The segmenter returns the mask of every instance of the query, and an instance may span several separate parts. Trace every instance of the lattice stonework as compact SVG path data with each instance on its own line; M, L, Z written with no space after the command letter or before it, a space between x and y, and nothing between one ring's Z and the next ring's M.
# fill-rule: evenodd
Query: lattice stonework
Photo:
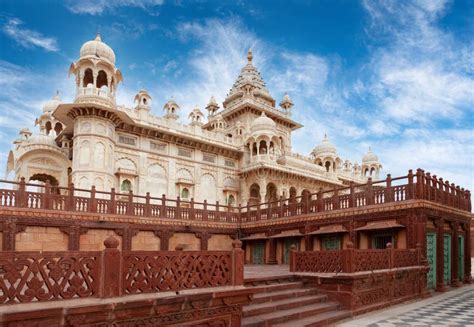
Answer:
M368 271L382 269L387 269L389 266L389 260L390 260L388 251L380 250L359 250L354 253L355 272L362 271Z
M231 253L219 251L212 251L205 253L195 251L177 252L166 251L154 252L138 252L124 252L123 285L123 293L135 293L165 291L205 287L213 287L231 285L232 281L232 262Z
M0 303L22 303L94 296L98 295L99 262L100 252L71 252L59 252L48 254L33 252L11 253L0 253Z
M336 250L330 250L328 251L302 252L296 252L296 271L305 272L341 272L343 263L343 252Z

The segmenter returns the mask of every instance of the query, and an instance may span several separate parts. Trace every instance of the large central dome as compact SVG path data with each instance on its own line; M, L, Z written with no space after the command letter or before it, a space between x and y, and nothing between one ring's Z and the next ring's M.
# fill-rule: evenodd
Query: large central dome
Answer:
M113 50L105 43L101 39L100 34L97 34L96 38L83 44L80 50L80 58L92 57L102 59L109 61L113 65L115 65L115 54Z

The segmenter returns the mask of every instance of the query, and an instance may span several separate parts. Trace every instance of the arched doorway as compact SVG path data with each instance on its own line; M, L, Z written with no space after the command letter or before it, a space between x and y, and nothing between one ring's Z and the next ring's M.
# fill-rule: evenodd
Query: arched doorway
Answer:
M291 203L295 203L296 201L297 192L295 187L291 187L289 193L289 202Z
M43 173L33 174L29 179L29 183L30 182L33 184L40 185L44 185L48 180L51 186L51 193L55 194L59 194L59 187L58 189L59 183L57 179L57 178L51 175ZM44 191L42 186L36 187L38 186L27 186L27 191L36 192L40 192Z
M257 184L255 183L251 185L250 190L250 194L249 201L250 205L253 205L258 204L261 202L260 193L260 186Z
M266 189L266 197L265 201L267 202L271 202L271 204L272 206L277 205L279 204L275 202L278 200L277 191L277 189L274 183L268 183Z

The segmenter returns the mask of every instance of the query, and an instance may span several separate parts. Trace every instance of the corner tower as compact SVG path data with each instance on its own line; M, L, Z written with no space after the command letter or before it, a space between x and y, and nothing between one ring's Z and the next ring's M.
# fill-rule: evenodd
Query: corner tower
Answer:
M69 74L75 74L76 90L75 103L88 102L92 97L96 101L100 101L106 105L111 105L115 104L115 95L118 84L123 80L121 72L115 66L115 52L104 42L103 42L99 33L97 33L96 38L83 44L80 50L80 55L79 60L70 65Z

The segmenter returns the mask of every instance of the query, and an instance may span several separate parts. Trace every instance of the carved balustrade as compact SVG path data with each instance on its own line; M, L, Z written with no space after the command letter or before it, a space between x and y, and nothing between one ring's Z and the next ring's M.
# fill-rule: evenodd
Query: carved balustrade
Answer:
M295 250L290 250L290 272L296 272L329 273L350 273L407 267L422 265L421 256L421 248L413 249L392 249L390 244L387 249L354 249L350 247L346 249L340 250L307 251L299 252Z
M102 251L32 252L0 252L0 304L26 303L89 297L98 297L105 298L137 293L152 292L175 291L186 289L239 285L243 285L244 252L239 241L233 241L233 251L121 251L117 249L119 241L110 236L104 243L107 248Z
M48 184L38 185L26 183L23 177L20 182L0 181L0 207L17 207L33 209L41 209L135 216L188 220L209 221L228 223L251 222L262 221L312 213L353 208L417 199L430 201L466 211L471 211L471 203L470 192L419 169L414 175L410 169L407 176L392 178L389 174L385 180L374 182L369 178L367 184L357 185L353 183L349 186L291 198L243 206L225 206L215 203L189 201L178 198L152 197L149 192L144 196L136 195L131 192L125 194L116 193L114 188L110 192L96 191L94 186L89 190L75 188L72 183L68 188L52 186ZM33 187L38 188L35 192L28 190Z

